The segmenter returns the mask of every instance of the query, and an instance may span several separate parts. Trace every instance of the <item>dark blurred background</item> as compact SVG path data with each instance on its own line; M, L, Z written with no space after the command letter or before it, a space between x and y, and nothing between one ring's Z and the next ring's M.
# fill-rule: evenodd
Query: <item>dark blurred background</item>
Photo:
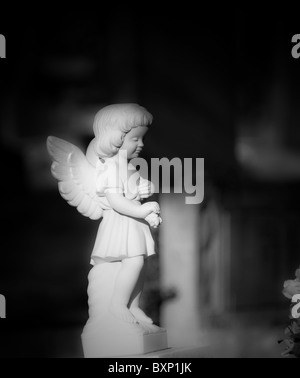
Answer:
M99 9L53 10L19 11L17 18L10 12L0 14L0 33L6 36L8 58L0 60L0 104L2 220L2 240L0 270L0 291L7 299L7 319L1 319L1 357L82 357L80 334L87 319L87 275L90 268L89 258L99 223L83 217L59 196L56 183L50 174L50 160L47 154L45 142L48 135L54 135L68 140L85 149L92 137L93 116L104 105L120 102L136 102L146 107L154 116L154 122L147 136L144 157L195 157L205 158L205 199L200 205L191 205L200 217L195 229L200 236L195 242L197 274L194 316L201 318L199 329L210 329L219 346L216 356L225 354L219 342L231 347L226 349L227 356L280 356L277 344L287 320L289 303L281 294L283 280L294 277L294 272L299 265L300 236L300 127L300 60L291 58L292 36L300 32L293 9L220 9L212 11L178 8L163 12L154 6L107 9L100 4ZM181 294L179 289L163 285L161 261L164 251L162 243L157 259L151 263L145 291L145 305L157 323L162 323L161 311ZM176 230L176 205L173 219L164 219L164 229ZM154 235L159 246L163 231L162 227ZM172 260L166 266L172 270Z

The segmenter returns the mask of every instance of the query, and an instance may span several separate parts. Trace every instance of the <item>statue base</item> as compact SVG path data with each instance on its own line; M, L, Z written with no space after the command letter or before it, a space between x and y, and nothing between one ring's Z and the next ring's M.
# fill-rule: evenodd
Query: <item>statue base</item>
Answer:
M123 323L112 327L108 327L104 330L103 328L98 332L89 335L86 331L82 334L82 343L85 358L125 357L131 355L142 355L156 351L163 350L168 348L166 330L155 326L157 328L155 332L145 331L145 327L138 325L133 325L129 324L125 327Z
M89 299L89 318L84 328L81 336L84 355L85 358L124 357L130 355L140 355L168 348L166 330L153 324L142 322L134 324L124 322L108 311L109 304L116 277L122 264L117 262L115 263L105 263L93 266L89 274L89 285L88 289Z

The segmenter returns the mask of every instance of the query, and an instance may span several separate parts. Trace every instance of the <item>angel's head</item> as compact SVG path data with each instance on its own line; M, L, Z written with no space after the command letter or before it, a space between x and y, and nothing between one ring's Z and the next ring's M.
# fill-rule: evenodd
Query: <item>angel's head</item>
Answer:
M97 155L102 158L111 157L117 154L121 148L126 149L129 158L137 157L143 146L143 137L152 121L153 117L145 108L135 104L115 104L104 107L96 114L93 126L95 136L94 149Z

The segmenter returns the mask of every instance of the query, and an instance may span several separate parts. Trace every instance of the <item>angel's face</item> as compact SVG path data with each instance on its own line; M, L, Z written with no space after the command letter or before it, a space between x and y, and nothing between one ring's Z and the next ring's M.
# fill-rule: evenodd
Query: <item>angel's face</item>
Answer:
M124 141L120 149L121 150L126 150L127 152L127 160L132 159L138 157L144 146L143 139L145 135L148 130L148 127L144 126L137 126L139 127L132 128L130 132L128 132L125 136Z

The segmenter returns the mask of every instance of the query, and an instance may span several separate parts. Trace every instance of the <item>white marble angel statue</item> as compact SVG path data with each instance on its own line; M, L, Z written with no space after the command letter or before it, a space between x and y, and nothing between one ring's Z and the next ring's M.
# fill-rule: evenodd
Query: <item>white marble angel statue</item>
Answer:
M109 313L116 317L119 321L132 324L146 323L151 327L152 319L145 314L140 307L139 302L143 287L145 270L144 260L155 253L154 242L149 226L158 227L162 221L160 214L160 208L158 202L147 202L142 205L141 201L153 194L154 188L150 181L142 178L139 173L129 161L138 156L143 147L143 138L152 122L152 115L144 108L136 104L114 104L103 108L96 114L93 127L95 137L89 145L86 154L74 145L61 139L51 136L47 140L47 147L53 161L51 168L52 174L58 181L58 186L60 194L71 206L75 206L80 213L94 220L101 220L91 258L92 265L117 262L121 263L112 290L109 306Z

